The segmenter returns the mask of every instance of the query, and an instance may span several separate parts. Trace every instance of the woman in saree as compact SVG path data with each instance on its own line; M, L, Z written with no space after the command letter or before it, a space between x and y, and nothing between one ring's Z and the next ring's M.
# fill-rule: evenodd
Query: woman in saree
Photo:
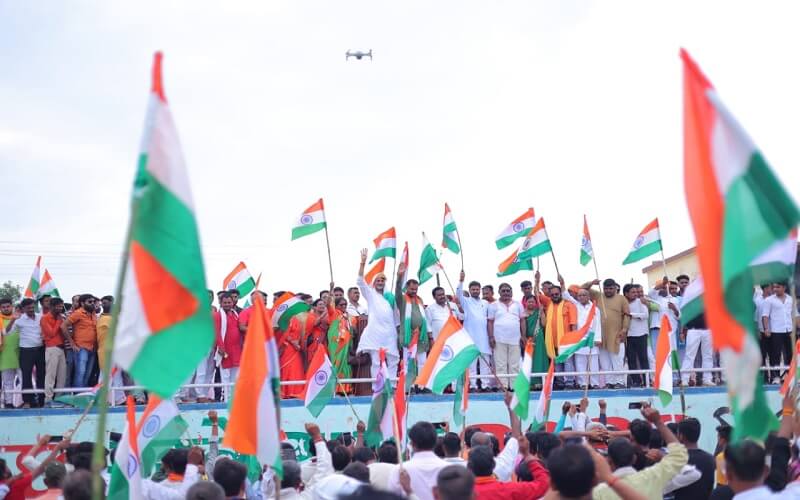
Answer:
M304 343L306 354L306 367L310 364L319 348L325 346L331 319L329 315L328 304L324 299L316 299L312 305L312 309L308 314L305 321L305 334Z
M546 350L544 329L540 321L541 311L541 305L536 295L529 297L525 305L526 323L526 338L533 338L533 360L532 373L547 373L550 361ZM532 377L533 390L542 390L542 377Z
M278 336L278 343L280 367L280 377L281 381L290 381L305 380L305 375L303 362L301 345L302 339L302 325L296 316L289 321L286 332L280 332ZM281 385L281 398L289 398L300 397L304 392L304 385Z
M338 379L343 379L350 378L352 373L349 358L352 340L351 322L347 310L348 303L346 298L341 297L334 300L334 305L328 305L328 315L332 320L328 329L327 338L328 353ZM336 388L337 392L350 392L351 388L349 384L340 384Z

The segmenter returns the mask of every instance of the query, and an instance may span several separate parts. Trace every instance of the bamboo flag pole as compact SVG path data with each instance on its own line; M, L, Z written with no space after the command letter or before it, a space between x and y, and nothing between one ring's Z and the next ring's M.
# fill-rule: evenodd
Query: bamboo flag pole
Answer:
M333 283L334 281L332 266L331 250L330 248L328 228L327 220L324 228L325 232L325 237L327 250L327 254L329 263L330 278L330 282Z
M461 241L460 234L460 230L459 232L457 228L456 230L457 240L458 241L459 249L459 253L461 261L461 269L463 272L464 268L464 250L463 245Z

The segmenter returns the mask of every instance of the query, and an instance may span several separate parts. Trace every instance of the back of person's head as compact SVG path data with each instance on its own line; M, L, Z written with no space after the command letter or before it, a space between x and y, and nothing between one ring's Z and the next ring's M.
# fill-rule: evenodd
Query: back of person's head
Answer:
M167 451L167 452L162 458L162 463L173 473L180 475L186 474L185 472L188 460L188 449L178 449L174 448Z
M515 473L517 476L517 480L521 482L532 482L534 478L530 471L527 460L521 460L515 468Z
M608 456L613 464L614 468L620 468L630 466L634 463L635 455L635 449L632 443L627 439L620 436L609 441L607 450Z
M500 450L498 438L495 435L490 433L488 436L491 443L491 446L494 456L498 455Z
M445 456L448 457L458 457L460 453L461 449L461 440L458 434L451 432L447 432L442 439L442 444Z
M370 483L370 473L369 469L365 463L359 462L350 462L341 472L346 476L351 477L365 483Z
M441 469L437 476L436 486L434 488L434 497L440 500L471 500L474 495L474 488L475 478L471 470L460 465L450 465Z
M537 451L537 432L529 431L525 433L524 438L528 440L529 448L531 454L536 455Z
M689 443L693 444L698 442L701 434L701 425L698 419L690 417L678 422L678 427L677 438L683 443Z
M633 441L640 446L645 447L649 446L652 428L650 423L642 419L635 419L630 422L629 428Z
M367 484L363 484L351 493L343 494L337 496L337 500L404 500L405 497L395 493L377 489L371 485Z
M349 447L354 445L354 442L352 434L346 433L348 434L343 433L338 436L337 437L335 441L344 446Z
M377 453L379 462L383 463L398 464L398 452L397 448L394 443L390 442L384 442L378 449Z
M57 461L53 461L48 463L44 471L44 484L49 488L60 488L66 475L66 469L63 463Z
M476 477L487 477L492 475L495 465L494 454L491 448L487 446L475 446L470 451L468 457L468 467Z
M281 486L285 488L292 488L297 489L302 483L302 476L301 472L302 470L298 462L291 460L286 460L282 462L283 466L283 477L281 481Z
M464 432L464 442L469 449L472 445L472 437L477 433L482 432L481 428L476 426L468 427Z
M222 487L227 497L235 496L240 494L244 488L245 482L247 475L247 469L245 465L231 459L217 460L214 466L213 473L213 480Z
M434 426L430 422L420 421L416 423L409 429L408 434L409 439L415 451L432 451L436 444L437 436Z
M199 481L192 485L187 491L186 496L186 500L225 500L225 493L221 486L214 482L208 481Z
M368 447L362 446L357 448L353 451L352 460L355 462L360 462L366 464L368 464L375 461L376 457L374 451Z
M654 449L660 449L664 447L665 443L661 435L657 430L653 429L650 436L649 448Z
M66 476L62 484L62 493L64 500L92 500L92 475L90 471L86 470L76 470Z
M74 455L72 458L71 462L75 470L85 470L90 471L91 469L92 457L91 453L80 452Z
M443 445L443 437L441 436L437 436L436 443L434 446L433 450L434 454L440 458L445 458L446 456Z
M8 467L5 459L0 459L0 480L4 480L10 478L12 475Z
M718 426L717 425L716 430L718 434L718 438L729 442L731 438L733 427L727 424L722 424Z
M594 482L595 470L594 463L589 451L583 445L569 444L552 451L547 461L551 482L551 487L560 493L562 497L578 498L590 493Z
M547 432L540 432L542 433L537 433L536 444L537 455L543 460L547 460L553 451L561 446L562 444L559 438L555 434Z
M351 457L350 452L348 448L342 445L337 445L331 453L331 458L333 467L335 471L339 472L343 470L351 461Z
M748 438L737 443L729 445L724 452L726 468L726 473L732 483L734 481L753 482L760 481L766 475L766 450L761 446Z

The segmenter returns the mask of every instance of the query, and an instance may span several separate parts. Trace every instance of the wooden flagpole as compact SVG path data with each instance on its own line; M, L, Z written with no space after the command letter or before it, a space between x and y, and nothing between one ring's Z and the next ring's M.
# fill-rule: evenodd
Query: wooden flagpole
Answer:
M329 237L327 221L326 220L325 229L325 237L326 241L327 253L329 264L330 278L330 282L333 283L334 281L332 266L331 250L330 249Z

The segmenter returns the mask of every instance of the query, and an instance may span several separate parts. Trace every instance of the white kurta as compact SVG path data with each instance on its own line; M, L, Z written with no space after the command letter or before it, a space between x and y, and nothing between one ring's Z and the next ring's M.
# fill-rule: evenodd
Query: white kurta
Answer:
M463 283L459 283L457 290L457 295L464 312L464 327L482 354L491 355L492 351L489 346L487 325L488 313L488 303L482 300L463 295Z
M372 351L377 351L382 348L386 348L388 353L399 358L397 346L397 332L393 308L387 300L364 281L363 277L359 276L357 280L357 284L368 305L368 322L362 334L357 348L357 352Z
M581 305L579 302L575 304L577 311L577 327L581 329L588 319L589 313L592 307L592 303L590 302L585 305ZM601 306L598 304L593 320L593 324L590 330L594 330L595 334L594 336L595 342L599 342L602 338L601 319ZM574 354L588 355L591 350L587 347L582 347ZM600 346L592 348L595 355L597 354L599 347Z

